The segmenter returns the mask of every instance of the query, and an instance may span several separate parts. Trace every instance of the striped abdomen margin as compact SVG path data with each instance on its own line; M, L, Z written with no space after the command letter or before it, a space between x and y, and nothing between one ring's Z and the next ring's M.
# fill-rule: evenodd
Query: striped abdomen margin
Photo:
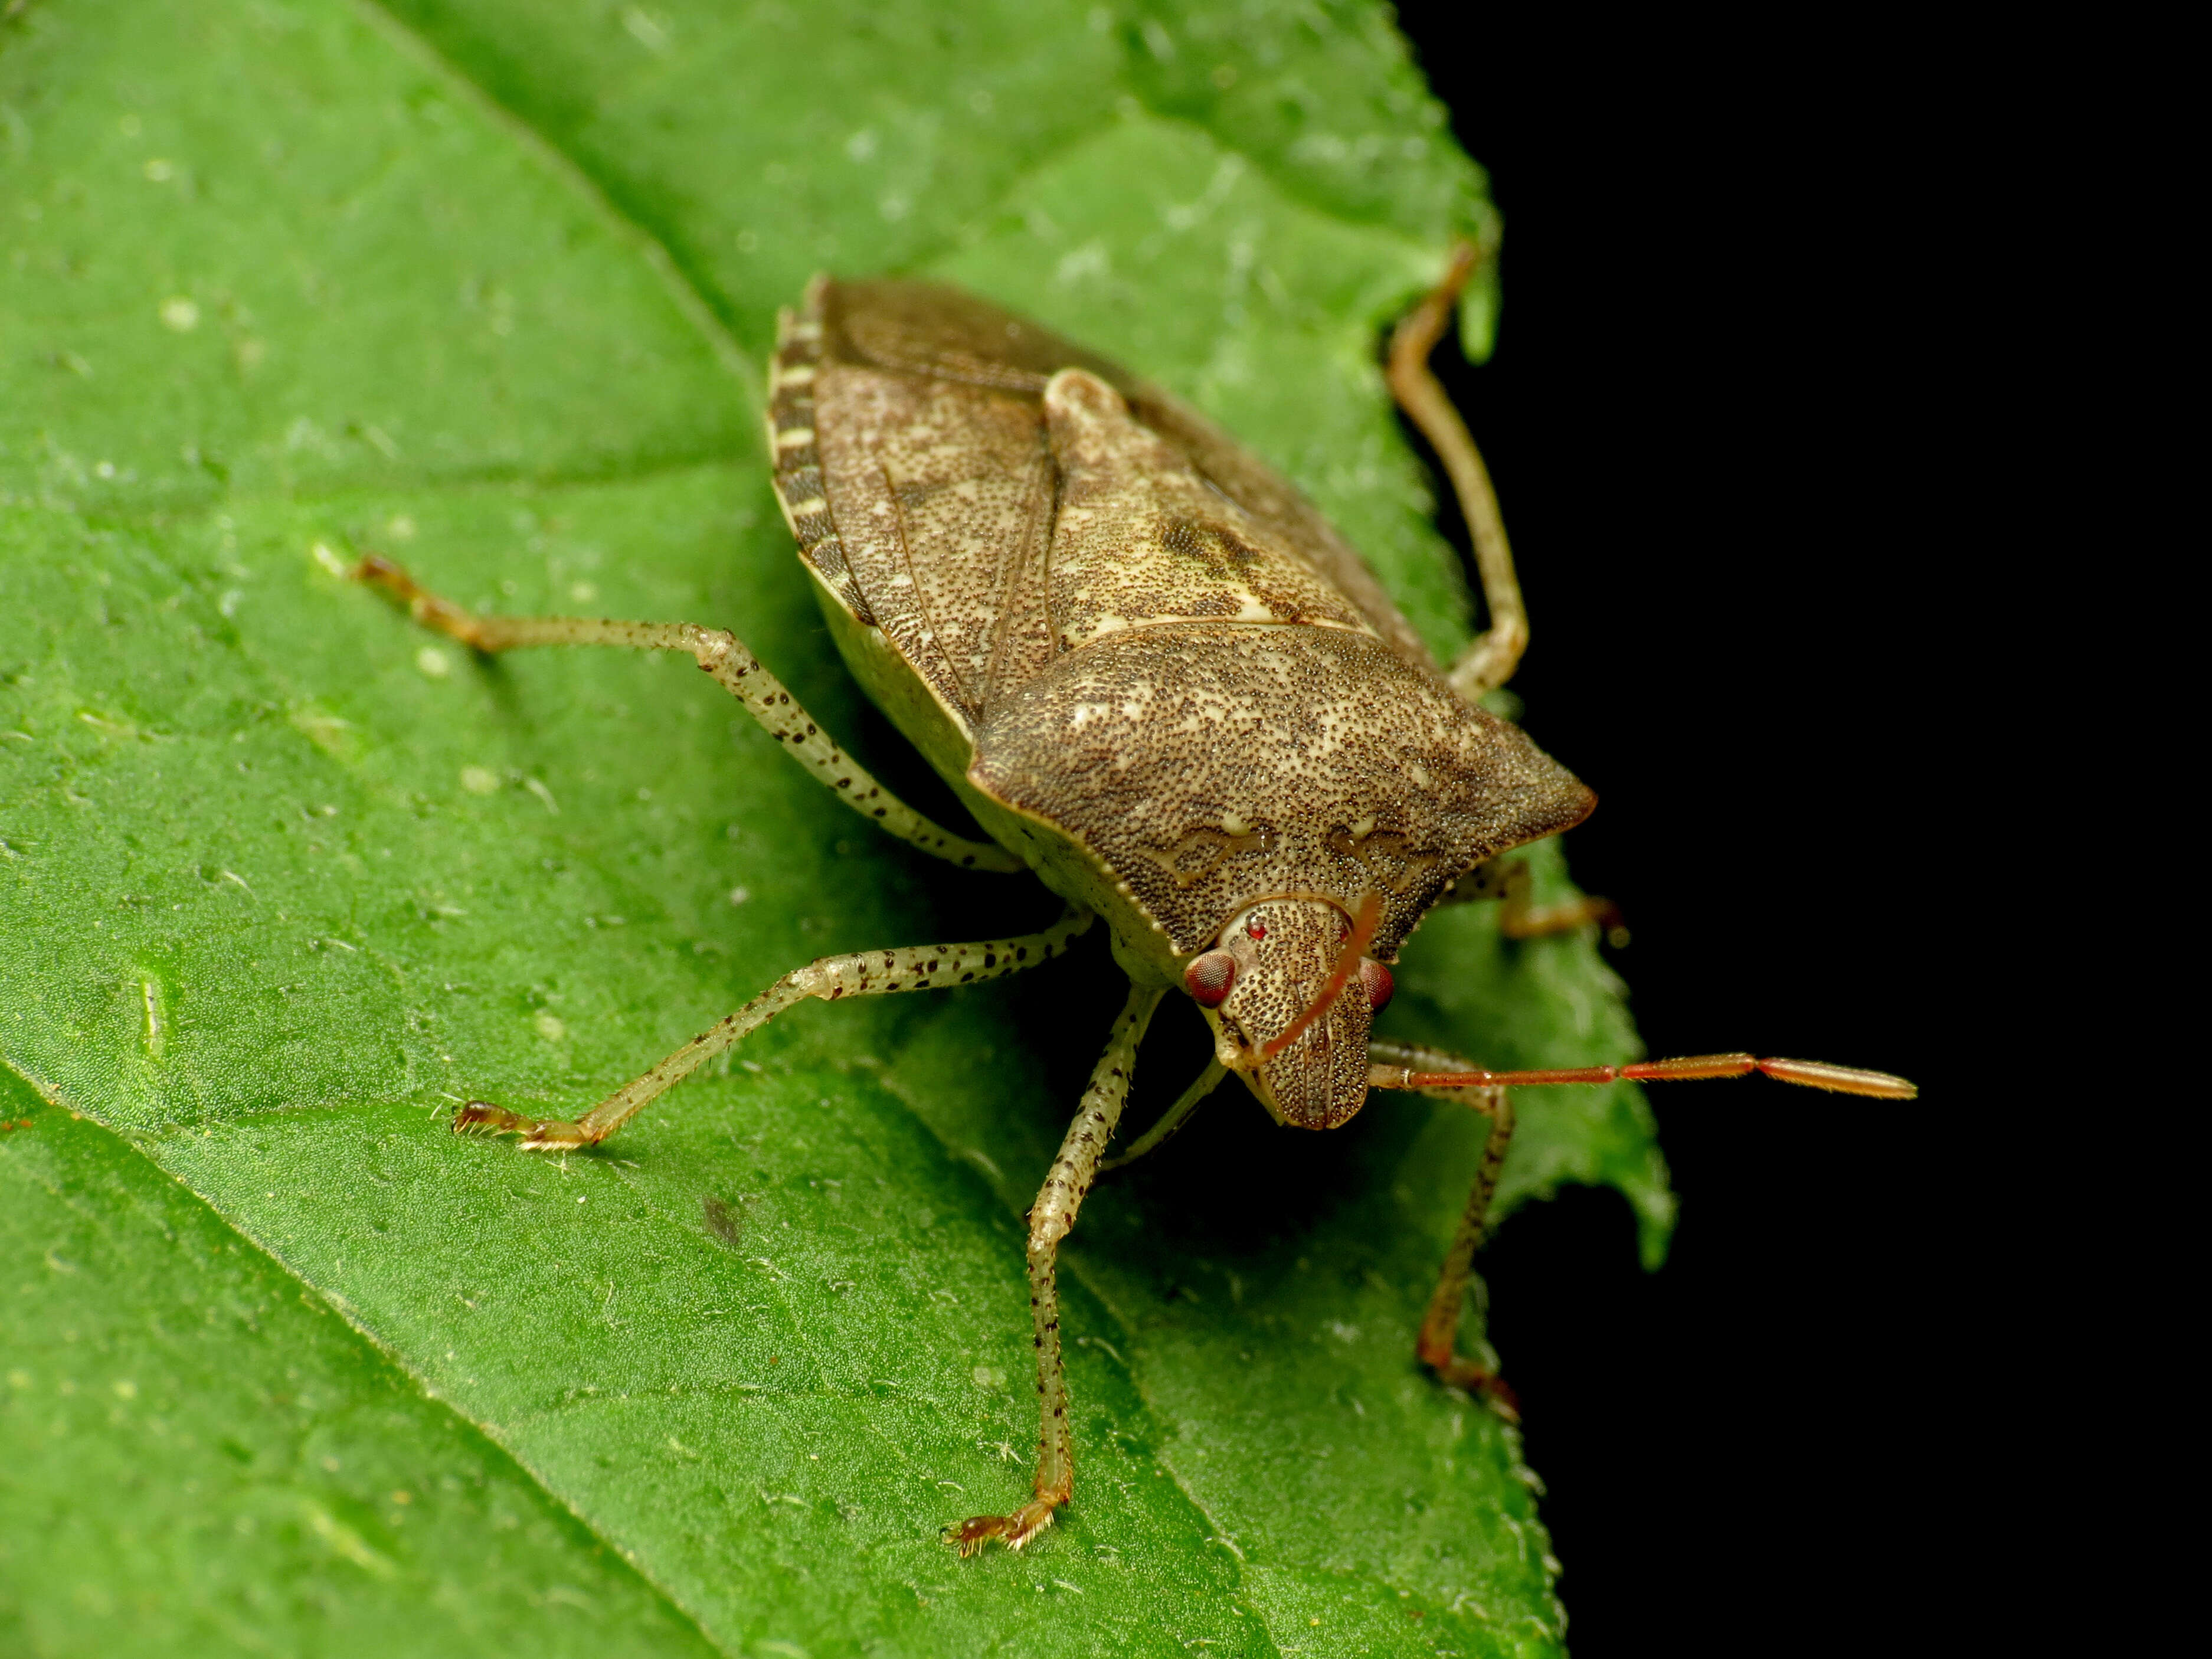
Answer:
M820 367L822 336L818 300L810 293L807 316L796 318L787 308L779 313L776 347L769 368L767 431L776 493L786 520L805 557L859 622L872 627L877 622L848 566L829 510L815 430L816 402L814 383Z

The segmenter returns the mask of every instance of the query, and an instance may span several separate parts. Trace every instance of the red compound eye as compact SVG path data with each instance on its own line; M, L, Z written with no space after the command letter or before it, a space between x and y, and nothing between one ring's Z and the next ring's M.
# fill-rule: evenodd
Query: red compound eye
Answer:
M1363 959L1359 971L1360 981L1366 993L1372 1010L1379 1012L1389 1002L1395 992L1394 978L1388 968L1371 959Z
M1199 956L1187 968L1184 977L1188 992L1200 1006L1210 1008L1219 1006L1228 995L1236 978L1237 966L1234 959L1227 951L1215 951Z

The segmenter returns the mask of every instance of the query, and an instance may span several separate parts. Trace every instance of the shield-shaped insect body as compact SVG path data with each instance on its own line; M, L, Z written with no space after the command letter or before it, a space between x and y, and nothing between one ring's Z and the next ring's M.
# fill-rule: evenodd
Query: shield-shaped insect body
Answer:
M1442 288L1398 330L1391 388L1439 451L1473 526L1491 629L1449 671L1437 664L1353 550L1287 482L1172 397L1031 323L955 290L906 282L814 282L800 310L781 318L766 415L776 492L841 652L857 680L955 791L991 840L963 839L901 803L848 757L732 633L696 624L473 616L374 556L358 573L408 602L416 619L485 652L550 644L608 644L686 652L852 809L923 849L969 869L1032 872L1067 904L1058 923L1027 937L859 951L800 966L575 1121L538 1121L478 1101L456 1114L456 1130L519 1135L532 1151L598 1143L701 1063L799 1001L924 989L1000 976L1050 959L1102 916L1131 990L1029 1217L1028 1256L1042 1411L1031 1501L951 1529L964 1553L995 1537L1020 1548L1073 1493L1073 1453L1060 1349L1055 1253L1100 1170L1125 1103L1138 1044L1164 995L1189 994L1214 1030L1213 1061L1120 1163L1149 1151L1232 1071L1279 1122L1325 1130L1353 1116L1372 1087L1444 1092L1490 1118L1484 1159L1416 1346L1440 1377L1513 1409L1498 1380L1455 1352L1464 1291L1511 1128L1510 1085L1740 1075L1753 1070L1813 1086L1898 1097L1911 1086L1881 1074L1739 1054L1538 1073L1492 1073L1445 1054L1370 1039L1401 943L1437 903L1500 898L1504 930L1518 937L1618 920L1602 899L1537 909L1506 850L1577 823L1595 805L1589 789L1474 698L1510 674L1527 635L1510 557L1479 458L1424 364L1470 265L1464 251Z
M1291 487L1168 397L1029 324L963 295L902 283L820 282L782 329L769 416L779 491L842 652L855 674L990 831L1057 893L1106 919L1118 958L1137 984L1180 985L1192 961L1231 938L1238 960L1225 996L1206 1007L1224 1059L1282 1120L1319 1129L1349 1118L1366 1096L1368 1008L1343 998L1287 1046L1269 1049L1318 998L1363 900L1378 904L1369 954L1387 963L1424 913L1461 877L1500 852L1579 822L1595 798L1519 732L1455 692L1380 586Z

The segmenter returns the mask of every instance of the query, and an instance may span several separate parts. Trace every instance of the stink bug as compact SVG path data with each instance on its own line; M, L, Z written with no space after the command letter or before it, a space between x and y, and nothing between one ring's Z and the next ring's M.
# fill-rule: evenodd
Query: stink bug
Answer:
M768 434L777 493L841 653L861 685L953 789L991 839L957 836L896 799L835 744L732 634L695 624L478 617L421 589L404 570L372 555L356 574L406 602L416 619L484 653L543 644L609 644L687 652L850 807L926 851L974 871L1031 872L1067 904L1061 920L1035 935L831 956L798 969L574 1121L539 1121L479 1101L456 1114L456 1131L518 1135L529 1151L596 1144L696 1067L796 1003L970 983L1047 962L1103 917L1130 991L1029 1218L1028 1249L1042 1425L1031 1501L946 1529L963 1554L996 1537L1021 1548L1073 1494L1058 1314L1055 1253L1105 1160L1148 1021L1170 992L1190 995L1214 1033L1212 1061L1120 1164L1152 1150L1231 1072L1280 1124L1327 1130L1352 1118L1374 1088L1444 1093L1489 1117L1485 1157L1417 1344L1437 1376L1514 1411L1501 1382L1455 1352L1465 1289L1512 1127L1511 1086L1765 1074L1821 1089L1908 1098L1912 1085L1883 1074L1739 1054L1558 1071L1492 1073L1450 1054L1370 1038L1402 940L1435 905L1494 898L1513 937L1620 921L1602 899L1539 909L1510 849L1578 823L1595 805L1589 789L1474 699L1510 676L1528 634L1511 559L1481 460L1425 363L1473 266L1463 249L1442 287L1399 326L1391 353L1391 389L1444 461L1471 526L1491 627L1449 671L1438 665L1354 551L1288 483L1170 396L1036 325L959 292L906 282L813 282L798 313L783 313L769 384Z

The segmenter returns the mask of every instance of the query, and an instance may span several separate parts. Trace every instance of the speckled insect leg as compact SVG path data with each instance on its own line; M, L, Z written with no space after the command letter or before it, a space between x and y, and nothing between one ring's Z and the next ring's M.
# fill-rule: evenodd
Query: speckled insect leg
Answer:
M1457 1340L1474 1258L1486 1237L1487 1213L1516 1125L1508 1089L1423 1089L1415 1091L1469 1107L1488 1116L1492 1123L1469 1197L1447 1254L1417 1341L1418 1356L1443 1382L1478 1395L1505 1419L1518 1422L1517 1403L1510 1389L1495 1372L1457 1353ZM1375 1042L1370 1043L1370 1088L1395 1088L1407 1072L1465 1072L1469 1064L1441 1051L1399 1042Z
M1058 922L1037 933L991 941L896 948L823 958L796 970L613 1094L577 1121L534 1120L484 1102L469 1102L453 1118L456 1133L520 1134L523 1151L561 1151L599 1142L705 1060L731 1047L784 1011L810 997L828 1000L956 986L1001 976L1041 964L1060 955L1094 920L1091 912L1072 905Z
M964 868L1013 873L1026 867L1018 857L994 843L973 842L951 834L895 798L823 732L783 686L732 633L690 623L652 623L557 617L481 617L420 587L402 567L374 554L362 560L352 574L406 603L414 620L485 653L538 646L600 645L684 652L737 699L789 753L854 811L898 838Z
M1631 939L1620 907L1608 898L1589 895L1556 905L1536 906L1531 901L1532 877L1526 860L1517 858L1495 858L1480 864L1461 878L1438 900L1441 904L1502 899L1499 929L1508 939L1526 939L1570 932L1593 922L1602 929L1607 943L1617 949L1625 947Z
M1060 1240L1071 1231L1127 1100L1137 1048L1164 993L1162 988L1133 985L1072 1124L1029 1215L1027 1258L1038 1363L1041 1434L1033 1499L1009 1516L973 1517L945 1531L963 1556L976 1553L994 1536L1018 1551L1053 1519L1054 1511L1072 1498L1073 1478L1056 1284L1056 1251Z
M1528 641L1528 620L1510 545L1488 471L1466 426L1427 365L1427 358L1453 317L1457 300L1477 266L1480 252L1472 243L1462 243L1439 287L1400 323L1392 339L1388 373L1389 386L1401 408L1430 442L1450 481L1469 530L1491 626L1464 651L1448 675L1455 690L1470 701L1510 679Z

